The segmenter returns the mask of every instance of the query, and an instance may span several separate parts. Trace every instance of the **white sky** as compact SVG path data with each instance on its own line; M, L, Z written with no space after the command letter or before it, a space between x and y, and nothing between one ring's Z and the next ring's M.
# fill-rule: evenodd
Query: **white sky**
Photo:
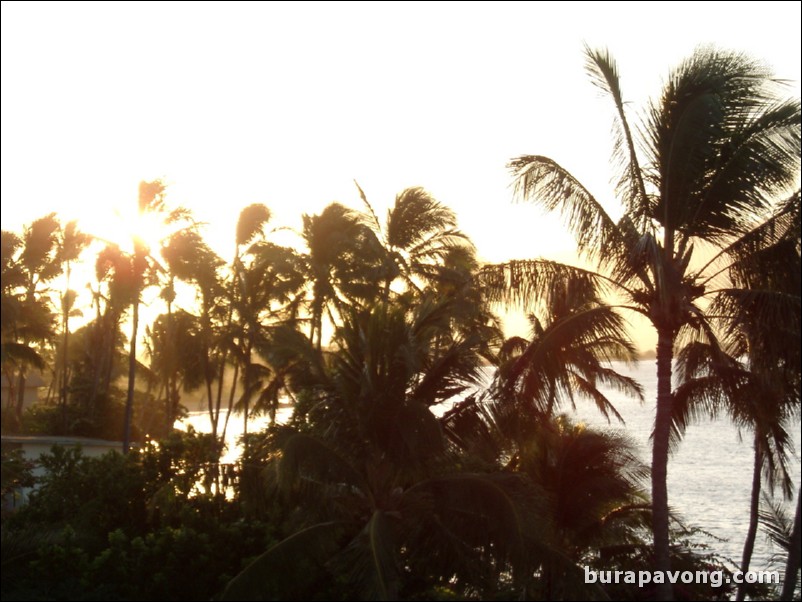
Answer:
M545 219L532 205L512 205L506 161L520 154L550 155L578 176L601 200L610 199L610 113L583 71L582 43L609 48L620 64L624 93L636 109L658 94L663 75L702 42L743 51L770 64L777 76L790 81L788 96L800 96L801 2L515 2L374 3L2 2L2 229L17 231L37 217L56 210L64 220L78 218L86 231L102 235L113 230L118 214L135 205L138 181L162 177L168 184L169 205L186 205L210 225L206 235L221 253L230 254L238 210L248 204L262 201L274 211L276 224L299 227L301 213L317 212L334 199L359 209L355 178L381 215L401 189L420 184L457 212L461 226L474 240L481 258L490 261L540 256L568 259L573 245L556 218Z

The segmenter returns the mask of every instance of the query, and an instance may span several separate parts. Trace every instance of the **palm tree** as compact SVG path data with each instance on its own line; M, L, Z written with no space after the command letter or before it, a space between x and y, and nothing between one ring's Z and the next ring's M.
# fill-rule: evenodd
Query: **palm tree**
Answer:
M516 462L515 470L525 474L545 492L546 510L558 549L576 564L587 566L604 557L611 550L641 546L649 515L648 495L645 490L649 472L648 467L638 459L634 444L623 435L596 431L581 424L573 424L564 414L540 422L533 436L522 450ZM542 586L545 599L560 599L574 587L569 576L561 571L560 563L546 563Z
M147 329L146 347L149 358L149 369L154 376L158 386L157 399L164 399L164 422L161 431L169 433L174 427L175 422L181 417L182 407L180 403L182 391L192 392L204 385L203 358L203 346L201 340L200 318L182 309L178 310L160 314Z
M720 264L733 260L733 251L771 210L773 198L788 191L798 177L800 150L800 101L780 99L769 72L755 61L736 53L702 47L670 73L659 100L651 103L641 128L631 128L615 62L607 52L586 49L587 67L594 83L612 100L615 111L615 163L619 168L616 191L623 205L623 216L615 221L601 203L564 168L545 156L520 156L510 163L519 197L563 213L582 253L597 269L583 270L540 260L519 261L488 267L484 276L501 298L518 299L534 292L544 281L583 271L621 297L621 304L649 319L657 333L657 397L652 459L652 490L655 569L670 570L668 500L666 482L672 399L671 375L675 341L682 333L700 333L712 339L714 334L704 311L704 301L718 287L733 288ZM700 247L711 249L717 258L699 269L700 257L693 252ZM664 584L657 596L666 600L672 597L670 584ZM636 142L634 132L642 131L642 139Z
M785 571L785 577L780 599L787 600L791 599L796 589L798 574L800 570L800 560L802 545L802 486L797 491L797 506L789 540L788 555Z
M128 453L131 440L131 428L133 416L134 392L137 365L136 350L139 322L139 309L142 291L150 282L150 275L154 270L154 263L150 254L150 250L140 238L134 237L134 251L131 257L131 283L134 288L134 297L132 301L132 322L129 355L129 369L123 437L123 453ZM162 212L164 208L164 195L165 185L159 180L148 182L143 181L139 183L138 210L140 214L155 212Z
M197 358L203 356L207 347L203 344L204 338L199 335L201 319L185 310L175 311L176 290L178 282L193 284L201 290L195 292L204 300L202 307L206 308L210 306L208 299L218 293L217 269L222 263L205 243L197 227L193 226L181 228L169 234L162 242L160 253L164 261L166 282L160 294L166 303L167 311L163 320L158 321L152 330L153 347L151 356L153 368L160 378L165 391L166 409L166 428L171 429L179 415L181 380L189 391L198 385L195 375L200 374L206 383L205 361L197 366ZM182 346L194 339L191 350ZM182 342L185 334L188 340Z
M680 350L677 357L678 386L674 392L672 435L674 442L683 434L688 423L696 417L705 414L715 418L722 411L727 412L738 426L753 430L754 460L750 504L750 516L740 569L744 574L749 570L758 526L763 474L772 495L779 485L786 497L791 495L791 479L787 468L793 441L786 427L794 412L798 411L799 397L798 379L789 381L789 372L779 365L771 369L754 362L740 361L710 343L695 342ZM743 585L738 585L737 600L743 600L747 592Z
M41 353L44 344L51 341L55 335L55 319L46 285L62 272L63 265L58 256L58 234L61 226L53 213L36 220L26 227L21 238L11 233L3 232L3 369L10 388L9 402L14 403L13 412L9 417L18 426L22 417L23 399L27 372L30 367L44 368L44 362Z
M34 344L25 340L36 338L27 332L31 324L41 323L40 319L33 321L26 319L26 309L24 303L24 295L20 292L26 280L23 268L18 258L23 242L19 236L9 231L2 231L2 310L0 314L2 329L2 368L9 385L9 403L16 404L16 372L21 366L28 365L43 369L46 362Z
M294 318L303 297L305 283L301 258L292 249L261 240L256 242L249 248L246 261L240 261L239 291L235 300L237 344L235 348L236 357L242 368L242 392L237 403L237 409L243 412L243 437L247 445L248 420L252 410L258 411L267 410L274 419L278 397L274 382L277 374L268 365L254 361L257 355L269 356L275 330L285 324L294 324ZM261 387L263 394L256 397L256 405L251 409L251 402Z
M720 311L723 351L713 344L697 342L679 352L679 386L675 392L674 407L676 430L680 433L689 419L702 408L712 413L724 407L737 423L754 430L754 460L749 525L742 555L741 570L744 574L749 570L758 524L762 473L766 475L770 493L780 484L786 499L792 495L792 485L787 466L792 441L785 427L800 408L800 381L802 374L799 346L800 334L800 272L799 191L780 205L777 216L790 224L777 239L749 253L748 261L736 261L728 268L732 281L740 286L740 291L722 291L722 297L714 301L712 311ZM778 323L779 328L765 329L760 317L769 304L777 307L778 300L790 310ZM745 583L738 586L737 600L744 600L746 593Z
M97 290L93 292L96 316L89 328L88 352L92 383L90 391L85 400L95 408L108 402L114 381L115 360L119 359L117 350L121 333L121 322L127 309L137 304L144 274L138 274L134 267L134 256L124 251L117 245L109 243L97 255L95 265L96 278L98 283ZM124 409L123 420L123 439L130 426L127 413Z
M394 204L388 211L383 226L362 189L356 184L362 200L368 211L367 219L381 245L382 253L378 282L381 286L381 297L386 300L390 298L391 287L398 278L402 281L406 289L421 292L420 285L433 284L444 277L444 264L459 250L472 255L473 247L470 241L457 227L456 216L452 210L438 202L422 187L407 188L396 196Z
M475 395L458 404L444 418L444 425L455 444L467 450L476 451L485 458L504 457L506 466L516 465L523 451L540 430L543 423L554 419L555 411L565 405L575 408L576 397L590 399L608 420L612 416L622 420L618 412L598 385L605 384L623 393L642 399L642 388L637 382L616 372L606 364L613 359L634 360L635 352L626 332L625 322L615 310L602 302L590 278L578 275L563 281L555 281L552 289L543 291L535 310L529 317L532 327L532 340L514 336L504 342L496 359L498 367L490 388L479 396Z
M69 361L69 319L78 312L74 307L77 295L70 287L71 269L72 263L78 259L83 251L92 242L92 237L78 229L76 221L70 221L62 228L59 238L59 257L64 266L65 278L65 289L61 296L62 324L62 353L60 370L53 371L60 375L59 390L59 400L62 410L62 427L66 432L67 392L69 377L68 371Z
M603 415L609 419L610 414L622 421L619 413L597 386L601 382L622 392L642 399L642 387L632 379L619 374L605 364L613 360L635 361L635 350L627 335L625 322L615 310L602 302L591 279L584 277L555 282L556 289L542 291L540 317L535 313L530 314L532 340L512 336L502 348L502 363L497 374L495 388L502 403L523 404L528 408L528 415L552 419L555 409L567 402L575 409L575 395L579 394L592 400Z
M490 588L509 570L515 583L523 588L539 535L532 506L539 500L522 477L514 475L456 472L432 408L477 383L480 377L479 338L451 339L451 300L428 299L411 310L402 304L380 302L370 308L344 309L344 321L325 356L316 351L316 344L304 337L301 362L291 380L298 396L305 393L313 402L303 418L303 433L290 430L279 444L278 487L305 510L301 528L265 553L229 584L224 600L259 595L303 597L316 587L336 587L325 574L330 570L340 577L343 596L371 599L396 599L401 595L419 594L433 587ZM450 338L448 346L431 345L440 336Z
M168 274L171 281L178 280L192 284L195 288L198 310L195 342L200 360L200 373L202 374L212 431L215 441L219 441L218 431L221 408L221 395L215 395L213 386L218 377L220 361L223 355L220 344L221 326L227 321L226 290L219 272L224 264L223 260L209 247L195 228L178 230L168 238L162 249L162 254L168 267ZM177 374L173 372L171 387L175 392L170 396L174 399L177 394ZM181 355L177 349L168 349L168 357L176 359ZM166 342L171 347L177 343L178 338L167 335ZM168 284L167 291L169 297L174 284ZM177 324L168 321L168 327L177 328ZM178 403L170 401L172 408Z
M338 203L331 203L318 215L304 215L302 237L308 249L305 269L311 288L310 311L311 315L310 334L318 349L322 349L322 330L324 313L328 313L331 323L335 323L335 316L347 304L362 304L373 299L377 274L372 274L368 266L376 267L378 250L373 233L365 224L362 215Z
M218 376L217 405L221 404L225 371L229 361L229 354L235 346L235 334L232 329L236 308L242 308L241 298L243 293L243 266L241 258L242 247L262 235L265 224L270 220L271 215L269 210L265 205L256 203L245 207L240 213L235 232L235 251L231 266L230 280L227 292L227 317L220 334L228 343L222 345ZM251 374L250 361L252 342L244 343L248 357L247 363L234 361L234 373L230 389L228 409L221 437L224 441L229 418L233 407L240 365L243 364L244 371L245 389L249 390L249 379ZM240 327L239 331L241 344L246 338L244 330ZM246 411L244 428L246 433L248 416Z

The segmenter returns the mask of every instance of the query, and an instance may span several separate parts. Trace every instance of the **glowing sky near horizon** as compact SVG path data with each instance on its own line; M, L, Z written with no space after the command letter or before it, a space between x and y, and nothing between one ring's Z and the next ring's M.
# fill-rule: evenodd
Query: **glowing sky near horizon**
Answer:
M665 74L700 43L743 51L766 62L778 77L789 80L788 96L800 96L800 2L600 2L342 3L2 2L2 179L2 229L18 231L35 218L55 210L64 220L76 218L89 233L111 233L136 200L138 181L161 177L168 183L168 204L189 206L208 225L206 235L219 252L230 255L238 210L260 201L272 208L275 224L299 228L301 214L317 212L334 199L358 209L357 180L381 215L403 187L422 185L457 212L461 228L472 237L483 260L500 261L515 257L570 258L573 244L556 217L545 217L533 206L512 204L507 160L523 153L553 157L579 177L597 197L615 208L609 169L611 114L584 72L582 46L608 47L619 63L624 93L635 115L658 90Z

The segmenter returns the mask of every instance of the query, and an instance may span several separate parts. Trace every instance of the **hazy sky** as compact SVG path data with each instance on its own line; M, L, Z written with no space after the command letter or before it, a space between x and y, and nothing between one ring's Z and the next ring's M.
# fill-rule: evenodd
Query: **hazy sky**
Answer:
M701 43L744 51L768 63L778 77L789 80L789 95L800 96L800 2L516 2L376 3L2 2L2 228L14 230L52 210L66 219L77 218L90 233L112 232L118 214L135 205L138 181L162 176L169 186L169 203L186 205L211 226L207 234L221 253L230 249L238 210L249 203L264 202L275 212L277 224L298 227L302 212L317 212L334 199L359 208L355 178L381 214L403 187L422 185L457 212L461 227L472 237L483 260L533 256L566 257L573 245L556 219L545 219L533 206L512 204L506 161L520 154L549 155L572 171L600 198L615 206L609 182L611 108L589 82L583 67L582 43L609 48L620 64L624 92L635 117L647 97L656 96L665 73Z

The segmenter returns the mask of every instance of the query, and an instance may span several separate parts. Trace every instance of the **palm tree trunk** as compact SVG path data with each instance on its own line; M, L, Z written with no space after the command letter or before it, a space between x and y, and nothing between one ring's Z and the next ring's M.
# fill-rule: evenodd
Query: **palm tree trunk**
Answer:
M129 358L129 368L127 394L125 412L123 447L123 453L126 454L129 452L131 440L131 430L133 413L134 391L136 372L136 343L138 327L139 309L139 302L138 299L133 302L132 334L130 343Z
M168 297L167 304L167 320L165 349L169 356L168 366L167 370L165 391L166 413L166 433L168 433L173 429L178 412L177 380L175 367L176 355L174 318L172 306L172 302ZM170 286L172 290L174 285L171 279Z
M801 521L802 503L802 486L797 492L797 507L792 531L783 587L780 600L791 600L796 586L797 573L800 569L800 556L802 545Z
M248 426L251 392L250 394L251 382L251 364L254 333L251 333L247 345L244 369L243 414L243 443L244 453L247 453L248 443Z
M210 420L211 429L214 441L217 441L218 417L214 410L214 399L212 386L213 380L211 373L212 367L207 357L204 362L206 371L205 378L208 413Z
M215 412L215 408L213 392L213 386L215 367L212 361L213 348L211 343L212 339L212 333L210 311L211 304L206 291L203 292L203 303L201 319L202 325L202 336L204 348L203 363L207 402L213 440L217 443L219 412Z
M754 459L753 474L750 505L750 516L749 525L746 538L744 545L740 570L744 575L748 571L750 565L757 533L758 523L759 500L761 488L761 471L763 460L763 455L761 450L759 429L756 428L754 444ZM736 602L741 602L745 599L746 591L745 583L740 583L737 590Z
M239 364L235 362L231 386L230 385L226 416L224 421L220 439L222 443L225 442L227 435L227 428L234 406L234 399L236 392L236 386L239 375Z
M68 355L69 341L69 313L65 311L63 317L64 322L63 329L63 340L62 363L60 376L59 393L59 403L61 410L62 430L63 434L67 435L67 401L68 373L69 361Z
M672 409L672 386L673 334L667 328L658 328L657 359L657 404L653 443L652 474L652 511L655 563L655 570L663 572L664 583L656 586L656 600L673 600L672 585L665 579L670 568L668 493L667 488L667 472L669 441Z
M16 424L14 425L17 430L20 430L22 425L22 418L24 406L26 386L26 376L24 368L20 368L18 374L18 382L16 394L16 402L14 415L15 417Z
M61 408L62 430L65 435L67 434L67 398L69 355L69 325L70 309L66 303L66 296L69 292L69 288L71 273L70 261L66 261L65 274L66 281L65 288L65 292L62 296L63 328L63 343L62 362L59 389L59 403Z

